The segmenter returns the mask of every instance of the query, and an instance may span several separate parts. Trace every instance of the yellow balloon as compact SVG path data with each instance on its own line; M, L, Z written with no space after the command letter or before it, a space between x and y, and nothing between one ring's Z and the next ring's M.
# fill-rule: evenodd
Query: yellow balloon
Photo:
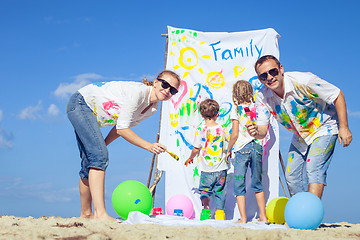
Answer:
M285 223L285 217L284 213L285 211L285 207L289 199L285 197L279 197L272 199L269 203L266 208L266 215L270 223L283 224Z

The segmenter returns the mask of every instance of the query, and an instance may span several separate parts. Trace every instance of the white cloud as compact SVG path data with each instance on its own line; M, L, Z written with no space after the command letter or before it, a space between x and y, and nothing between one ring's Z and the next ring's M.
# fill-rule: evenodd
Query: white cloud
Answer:
M29 184L21 178L5 177L0 177L0 195L2 198L15 199L40 199L46 202L69 202L75 200L77 197L78 188L72 188L60 189L56 188L50 183Z
M81 74L74 77L75 78L74 82L70 83L60 83L60 84L56 90L54 91L54 95L60 98L69 98L71 94L72 94L79 89L84 86L95 80L104 79L101 75L93 73L84 73L86 74Z
M360 117L360 112L353 112L349 110L348 112L349 116L354 117Z
M55 104L51 104L48 109L48 114L52 116L57 116L59 113L59 109Z
M39 118L40 118L40 113L39 113L42 108L42 103L40 100L36 106L29 106L22 110L18 116L20 119L24 120L28 119L31 120L35 120Z
M2 128L0 128L0 149L5 148L12 148L14 145L13 141L11 140L13 140L13 136L14 135L10 134Z
M0 149L7 148L11 148L15 145L14 144L12 140L13 140L13 136L12 134L7 132L6 130L1 127L0 128ZM0 108L0 122L2 121L3 117L3 112Z

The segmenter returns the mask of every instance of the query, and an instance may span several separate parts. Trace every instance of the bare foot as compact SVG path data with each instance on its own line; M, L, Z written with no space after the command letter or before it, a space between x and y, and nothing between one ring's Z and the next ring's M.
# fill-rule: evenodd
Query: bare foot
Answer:
M107 215L98 216L94 216L94 219L101 220L105 220L118 221L114 218L113 218L106 214Z
M268 222L268 220L266 216L260 216L259 218L259 222L269 223Z
M242 218L236 223L247 223L247 219L246 218Z
M93 213L89 214L82 214L81 213L80 218L93 219L95 217Z

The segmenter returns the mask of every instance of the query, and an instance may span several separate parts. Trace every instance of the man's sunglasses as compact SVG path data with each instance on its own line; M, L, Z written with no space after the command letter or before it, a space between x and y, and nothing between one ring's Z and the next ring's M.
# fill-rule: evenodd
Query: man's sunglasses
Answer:
M172 86L165 80L157 78L157 81L158 79L161 83L161 87L165 89L170 88L170 92L173 96L174 95L179 92L178 91L175 87Z
M278 75L279 74L279 70L276 68L274 68L272 69L267 72L261 73L263 74L258 75L259 80L264 81L266 81L268 77L268 73L272 76L274 77Z

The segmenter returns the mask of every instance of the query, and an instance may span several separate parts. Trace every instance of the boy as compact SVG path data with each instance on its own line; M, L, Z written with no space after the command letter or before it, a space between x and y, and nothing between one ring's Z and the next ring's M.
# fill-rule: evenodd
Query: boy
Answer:
M198 155L200 156L199 169L201 172L199 190L201 194L200 199L204 208L205 209L209 209L210 196L214 194L215 200L216 211L223 211L225 206L225 196L226 194L225 189L228 165L226 158L225 143L227 133L224 131L227 130L216 122L219 112L219 105L214 99L206 99L200 103L199 108L201 116L205 119L205 125L201 126L196 133L195 137L194 148L193 148L189 158L185 161L185 167L189 164L193 163L193 158Z

